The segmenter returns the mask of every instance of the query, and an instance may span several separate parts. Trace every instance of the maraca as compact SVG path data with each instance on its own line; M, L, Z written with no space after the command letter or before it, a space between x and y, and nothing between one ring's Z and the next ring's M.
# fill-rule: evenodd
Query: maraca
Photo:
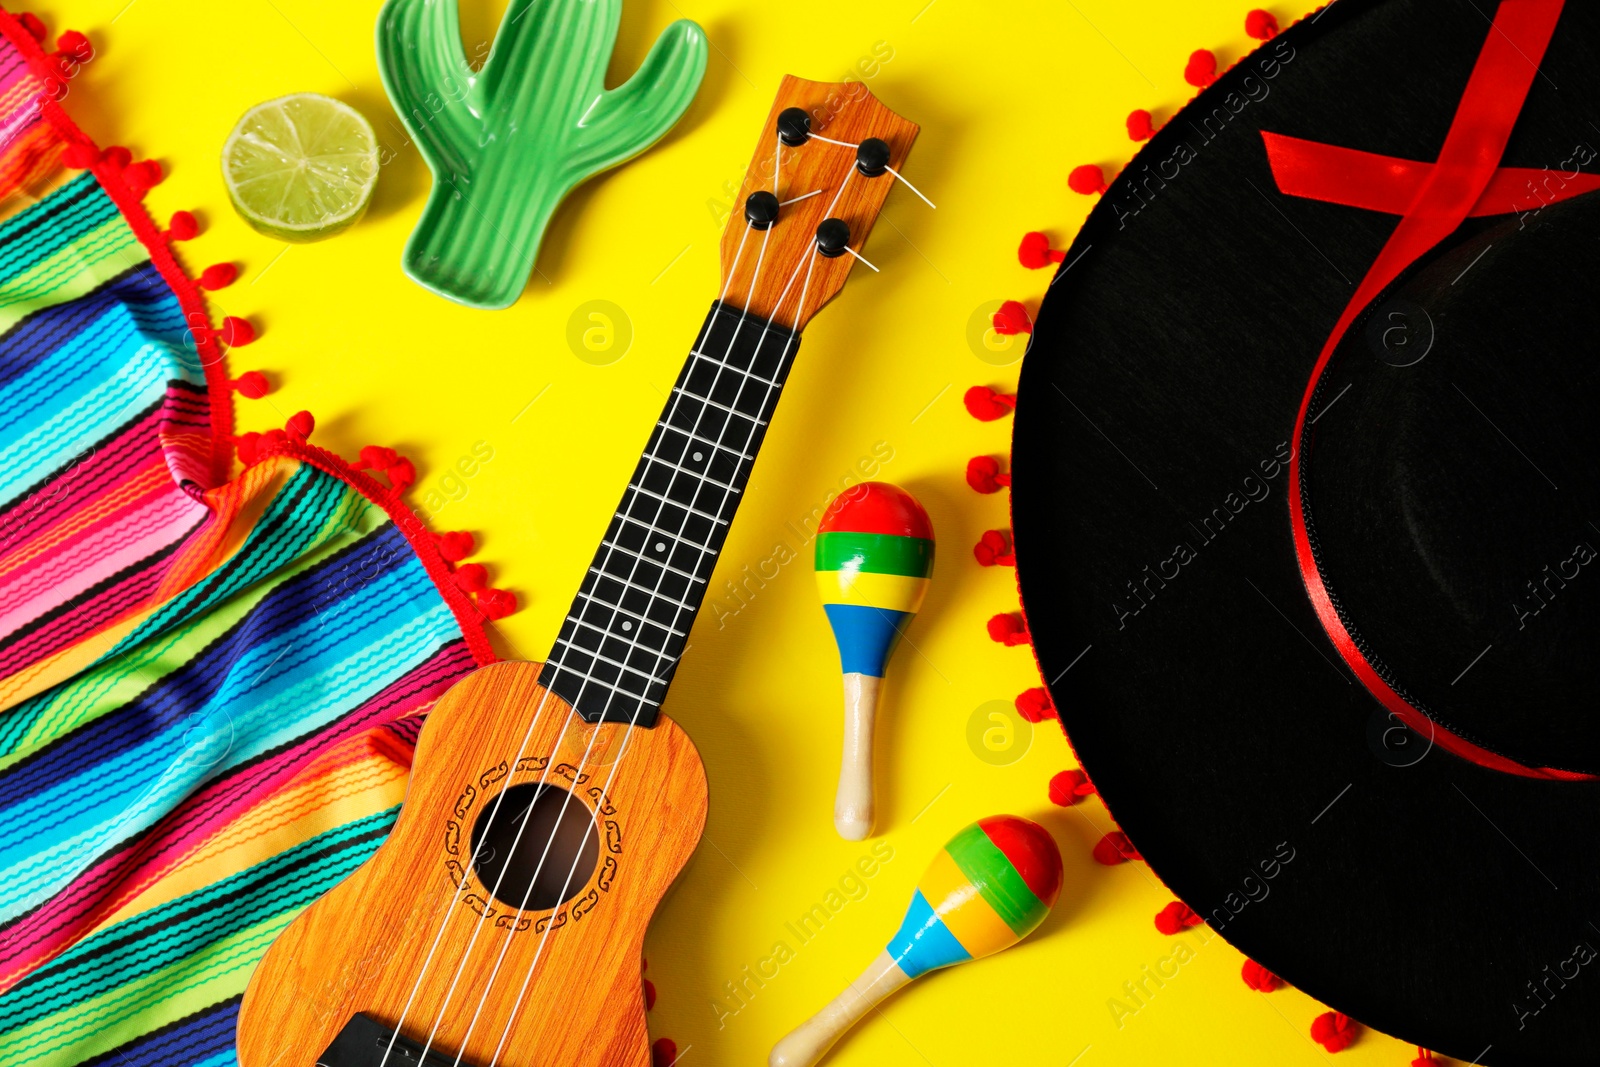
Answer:
M847 1029L892 993L926 972L997 952L1016 943L1041 924L1058 897L1062 880L1062 863L1056 843L1042 827L1021 817L1005 815L982 819L959 832L934 859L921 880L900 929L857 980L827 1006L780 1041L769 1056L770 1067L807 1067L817 1061Z
M874 821L873 774L873 736L881 682L889 658L903 630L924 599L934 556L933 532L926 512L910 494L889 483L867 482L849 488L831 503L821 519L815 552L815 568L819 591L839 649L844 679L845 707L843 758L834 818L837 830L847 840L861 840L871 833Z

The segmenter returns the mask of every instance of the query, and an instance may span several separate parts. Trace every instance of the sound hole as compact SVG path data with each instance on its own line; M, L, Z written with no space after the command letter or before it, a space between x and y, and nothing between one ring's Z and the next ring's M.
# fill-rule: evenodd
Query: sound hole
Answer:
M598 863L599 842L592 812L584 801L553 784L523 783L506 790L500 801L485 804L472 830L474 868L486 889L503 904L528 910L551 910L575 896L587 883Z

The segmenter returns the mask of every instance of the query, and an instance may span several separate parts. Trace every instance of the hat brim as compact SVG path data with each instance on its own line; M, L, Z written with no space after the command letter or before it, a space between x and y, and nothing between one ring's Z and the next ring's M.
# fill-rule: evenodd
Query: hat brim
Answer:
M1600 1037L1600 855L1586 837L1600 822L1600 783L1547 781L1488 770L1418 741L1399 759L1382 741L1394 723L1344 666L1308 601L1291 542L1285 469L1295 418L1320 346L1396 223L1393 216L1279 194L1268 165L1261 130L1417 160L1436 154L1491 25L1486 4L1343 0L1265 43L1169 120L1112 184L1076 238L1044 301L1022 370L1013 442L1013 516L1019 584L1041 670L1078 755L1112 814L1164 882L1240 950L1307 993L1373 1027L1458 1059L1496 1064L1593 1063ZM1600 144L1600 6L1567 4L1503 158L1505 166L1555 167L1580 143Z

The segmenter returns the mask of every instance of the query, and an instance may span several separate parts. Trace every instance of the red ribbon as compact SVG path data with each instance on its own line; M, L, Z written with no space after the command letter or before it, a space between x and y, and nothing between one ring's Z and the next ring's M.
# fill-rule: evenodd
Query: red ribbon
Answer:
M1293 440L1302 442L1314 391L1342 337L1368 304L1408 267L1455 231L1467 217L1530 209L1551 201L1524 193L1529 177L1546 178L1546 172L1498 166L1563 7L1563 0L1501 0L1436 162L1429 165L1262 132L1275 180L1283 193L1400 214L1400 220L1344 309L1319 353L1297 415ZM1595 776L1521 764L1477 745L1441 727L1392 689L1365 658L1335 610L1316 564L1302 506L1303 455L1297 447L1288 463L1291 523L1298 566L1314 611L1340 656L1371 693L1405 725L1454 754L1486 767L1523 776L1567 780L1591 780ZM1600 186L1600 179L1585 174L1568 180L1558 200Z

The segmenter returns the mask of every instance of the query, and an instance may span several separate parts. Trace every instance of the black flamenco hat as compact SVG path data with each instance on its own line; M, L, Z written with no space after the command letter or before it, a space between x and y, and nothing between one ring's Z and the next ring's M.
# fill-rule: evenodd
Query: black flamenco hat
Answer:
M1218 932L1270 971L1365 1024L1453 1057L1492 1065L1600 1062L1600 309L1600 4L1546 0L1340 0L1247 56L1165 125L1105 192L1050 285L1022 371L1013 450L1013 519L1020 588L1041 669L1074 747L1108 807L1159 876Z

